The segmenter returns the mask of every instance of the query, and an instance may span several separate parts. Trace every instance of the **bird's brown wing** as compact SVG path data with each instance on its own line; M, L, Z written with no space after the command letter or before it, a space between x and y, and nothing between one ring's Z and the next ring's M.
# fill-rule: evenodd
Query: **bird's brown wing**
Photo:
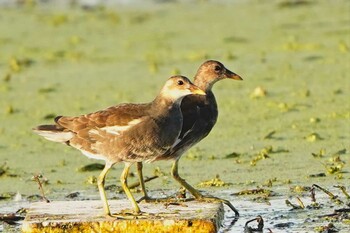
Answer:
M127 125L134 120L138 119L144 116L146 113L148 106L147 104L121 104L121 105L110 107L104 110L99 111L92 113L75 117L70 117L62 116L56 117L55 122L60 126L71 131L76 133L85 129L102 128L112 126L123 126Z

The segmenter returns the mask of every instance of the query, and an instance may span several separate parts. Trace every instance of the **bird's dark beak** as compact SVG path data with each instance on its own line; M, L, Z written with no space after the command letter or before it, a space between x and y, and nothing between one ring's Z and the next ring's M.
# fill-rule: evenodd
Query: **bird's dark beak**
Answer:
M224 76L227 78L237 80L243 80L240 76L233 72L227 69L226 70Z

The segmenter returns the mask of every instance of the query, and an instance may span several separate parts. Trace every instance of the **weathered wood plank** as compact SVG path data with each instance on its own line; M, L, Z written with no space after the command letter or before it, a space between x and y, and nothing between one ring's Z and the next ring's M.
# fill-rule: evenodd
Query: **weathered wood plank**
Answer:
M163 203L141 203L140 208L148 215L143 219L115 219L103 217L102 201L58 201L49 203L40 202L32 204L22 226L22 232L27 233L53 233L70 232L74 233L109 232L126 232L130 233L137 232L170 232L213 233L217 231L224 216L224 210L221 203L206 203L194 201L186 202L181 205L170 205L166 207ZM126 200L109 200L112 213L119 213L123 210L130 208L130 203Z

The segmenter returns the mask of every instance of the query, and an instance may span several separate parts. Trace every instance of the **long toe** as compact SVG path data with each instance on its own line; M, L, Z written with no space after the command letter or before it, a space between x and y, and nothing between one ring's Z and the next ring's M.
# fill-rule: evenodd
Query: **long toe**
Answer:
M225 199L220 198L211 196L202 196L198 199L197 199L198 201L209 202L220 202L227 206L234 212L236 217L239 217L239 213L237 209L231 204L231 202Z

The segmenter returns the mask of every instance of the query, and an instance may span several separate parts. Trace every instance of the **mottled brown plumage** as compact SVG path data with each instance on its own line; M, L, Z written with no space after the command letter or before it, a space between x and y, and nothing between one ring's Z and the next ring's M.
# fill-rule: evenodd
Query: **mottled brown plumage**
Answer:
M167 81L159 94L151 103L141 104L123 104L111 107L101 111L75 117L68 117L60 116L55 118L55 125L42 125L34 129L35 132L49 140L64 143L77 149L90 158L100 159L106 161L106 166L99 177L98 182L99 191L104 204L105 213L109 215L110 213L104 189L104 183L105 177L109 169L116 163L121 162L125 162L125 168L122 174L121 179L124 190L133 205L135 212L140 213L139 208L126 184L126 180L129 168L134 162L148 161L152 161L156 160L173 146L180 133L182 125L182 115L180 109L180 104L183 97L192 94L196 94L205 95L205 93L197 87L192 84L186 77L180 76L174 76Z

